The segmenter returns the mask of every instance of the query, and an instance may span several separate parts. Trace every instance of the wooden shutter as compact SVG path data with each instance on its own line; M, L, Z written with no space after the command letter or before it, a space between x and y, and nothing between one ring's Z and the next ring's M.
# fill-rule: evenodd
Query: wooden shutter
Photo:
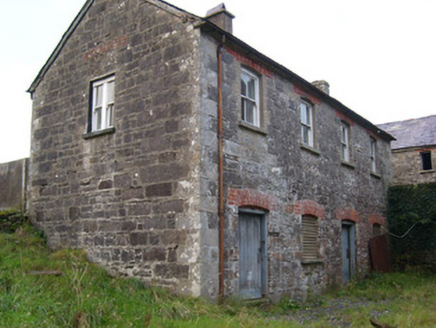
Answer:
M317 218L312 216L303 216L302 221L303 243L303 260L313 260L319 258L318 249L319 251L318 236L318 225Z

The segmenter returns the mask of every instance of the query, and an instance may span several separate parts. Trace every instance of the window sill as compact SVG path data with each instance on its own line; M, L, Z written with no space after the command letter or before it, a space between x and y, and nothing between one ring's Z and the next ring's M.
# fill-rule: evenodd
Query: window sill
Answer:
M355 165L349 162L348 162L341 160L341 165L350 169L354 169L353 170L355 169Z
M421 170L420 173L421 174L433 173L436 172L436 170L432 169L430 170Z
M112 134L115 133L115 128L113 127L111 127L106 129L95 131L89 132L83 135L83 139L89 139L100 136L108 134Z
M321 259L304 259L301 261L302 265L306 265L319 264L324 264L324 261Z
M320 156L321 154L318 150L312 147L302 143L300 143L300 148L309 152L315 155Z
M245 129L253 131L264 135L267 135L267 132L263 129L259 127L253 125L249 123L242 121L240 121L239 124L239 126L245 128Z
M370 175L373 177L379 179L381 179L381 175L379 175L379 174L372 171L371 170Z

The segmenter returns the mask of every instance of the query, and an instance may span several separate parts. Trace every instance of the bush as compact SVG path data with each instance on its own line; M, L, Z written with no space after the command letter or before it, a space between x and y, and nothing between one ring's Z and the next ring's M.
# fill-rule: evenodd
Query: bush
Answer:
M404 269L407 267L412 267L435 268L436 259L436 183L428 184L405 186L394 186L389 189L388 196L387 218L388 218L390 232L397 235L391 238L392 246L392 257L394 266L398 269Z

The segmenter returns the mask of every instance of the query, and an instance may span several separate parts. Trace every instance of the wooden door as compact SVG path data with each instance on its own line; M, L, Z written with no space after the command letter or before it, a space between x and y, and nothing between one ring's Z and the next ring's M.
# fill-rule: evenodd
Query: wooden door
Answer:
M240 296L245 299L252 299L261 298L265 292L266 284L266 245L265 241L266 237L266 228L264 222L264 215L253 213L247 213L243 212L239 214L239 270Z
M355 267L355 260L356 256L355 251L355 228L353 223L349 222L343 222L342 225L342 272L343 282L345 283L349 282L354 273Z

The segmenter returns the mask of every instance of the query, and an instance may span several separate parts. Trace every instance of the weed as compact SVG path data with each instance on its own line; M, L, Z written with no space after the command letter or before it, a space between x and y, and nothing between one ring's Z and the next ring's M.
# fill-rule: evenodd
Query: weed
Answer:
M106 271L86 261L86 252L78 250L61 250L54 252L48 250L40 233L25 225L12 234L0 234L0 327L69 327L85 328L108 327L176 327L206 327L210 328L235 327L302 327L290 318L308 308L310 313L320 311L304 321L304 326L313 327L341 326L346 324L356 327L367 327L371 316L379 321L400 327L434 327L436 320L436 283L433 274L413 272L373 275L362 281L353 281L343 289L321 296L310 293L306 303L298 302L289 297L284 297L276 304L270 305L243 302L236 298L230 298L220 305L214 305L203 300L176 296L165 290L145 285L137 279L116 279L109 276ZM61 276L39 275L27 275L31 270L57 270L62 272ZM327 310L331 302L340 299L341 309Z

